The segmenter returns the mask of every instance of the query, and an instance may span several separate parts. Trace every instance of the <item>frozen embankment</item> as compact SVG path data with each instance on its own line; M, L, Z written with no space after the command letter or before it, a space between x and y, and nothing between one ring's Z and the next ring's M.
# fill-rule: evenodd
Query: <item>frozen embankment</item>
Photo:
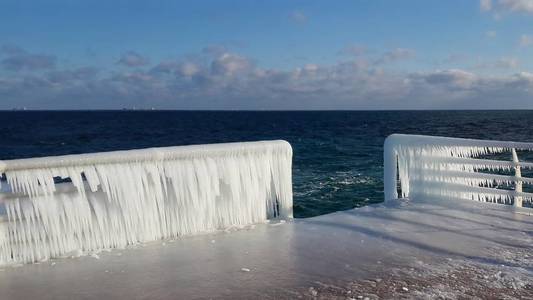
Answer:
M291 149L285 141L166 148L3 162L0 166L9 183L2 196L7 215L0 225L0 291L2 299L48 298L52 299L91 298L150 299L229 298L355 298L510 298L533 297L533 217L531 208L521 208L533 198L526 188L533 180L522 176L521 169L533 169L533 164L519 161L518 156L533 149L533 144L399 135L392 135L385 144L385 194L387 201L382 204L301 220L292 220ZM58 177L71 179L60 184ZM403 199L398 199L398 187ZM507 155L510 161L500 158Z

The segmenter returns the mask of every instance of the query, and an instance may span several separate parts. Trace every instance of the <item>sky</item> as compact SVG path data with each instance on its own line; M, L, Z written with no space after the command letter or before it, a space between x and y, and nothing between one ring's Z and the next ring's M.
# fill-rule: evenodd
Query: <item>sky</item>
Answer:
M533 109L533 0L387 0L315 1L311 0L229 1L99 1L48 1L0 0L0 109L128 109L299 110L461 109Z

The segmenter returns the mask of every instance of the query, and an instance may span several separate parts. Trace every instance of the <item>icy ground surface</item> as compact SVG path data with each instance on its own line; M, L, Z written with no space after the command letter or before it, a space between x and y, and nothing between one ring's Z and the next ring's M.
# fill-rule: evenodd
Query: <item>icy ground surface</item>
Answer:
M260 224L240 230L149 243L134 248L95 253L75 258L57 259L36 264L5 268L0 271L0 291L2 299L70 299L74 298L97 299L282 299L288 298L321 299L386 299L397 298L444 299L469 298L533 299L533 216L528 209L514 210L510 207L472 201L434 200L420 201L401 200L285 223Z

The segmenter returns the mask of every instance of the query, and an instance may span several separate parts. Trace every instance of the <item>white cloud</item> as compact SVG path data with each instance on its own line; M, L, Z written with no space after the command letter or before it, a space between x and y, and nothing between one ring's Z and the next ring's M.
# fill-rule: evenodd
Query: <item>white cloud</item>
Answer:
M470 55L469 55L462 53L450 53L446 58L442 60L437 62L438 65L443 65L447 66L451 65L455 65L459 63L463 63L468 60L471 59Z
M472 86L476 81L478 77L474 74L463 70L457 69L451 69L447 70L437 71L420 75L420 78L422 78L428 83L434 85L446 85L454 87L463 88L468 88Z
M525 72L520 72L522 73L515 74L510 82L510 86L513 86L515 89L520 90L527 92L529 92L533 94L533 73Z
M480 9L483 11L488 11L492 9L492 1L490 0L480 0Z
M213 44L205 47L202 50L203 53L213 56L217 56L222 54L226 52L228 52L228 48L226 46L218 44Z
M532 86L533 86L533 73L525 72L520 72L522 73L515 74L513 77L515 82L519 82L525 85Z
M415 51L411 49L401 48L397 48L386 52L379 57L375 62L375 64L382 64L394 62L402 60L412 59L415 55Z
M180 67L181 74L184 76L190 77L195 75L199 73L200 69L195 63L187 62L183 64Z
M48 72L46 76L47 80L54 83L58 84L62 84L67 82L72 81L84 82L90 80L95 79L99 71L99 70L93 67L83 67L67 70L57 70Z
M180 68L180 64L179 62L171 61L162 61L150 70L154 73L171 74L175 73Z
M519 61L515 58L502 58L497 61L496 62L494 66L498 68L518 68L519 66Z
M40 70L53 69L56 65L57 60L55 56L51 55L30 53L23 49L19 47L10 45L3 45L0 49L0 54L5 54L5 56L1 61L0 59L0 64L4 69L12 71L33 71Z
M117 63L128 67L138 67L143 66L148 64L148 59L141 55L135 52L131 51L128 52L123 54L120 58Z
M135 106L180 109L374 109L491 108L533 108L533 73L516 73L512 75L489 76L458 68L419 72L388 71L374 64L357 59L330 64L307 64L287 70L262 68L254 64L251 58L227 51L207 56L199 54L206 60L202 61L187 56L175 61L161 62L149 70L135 69L97 70L93 68L83 68L61 69L47 72L0 74L0 108L27 106L33 108L42 103L40 108L118 108ZM490 65L512 68L519 64L514 58L503 58ZM409 52L390 50L388 57L405 58Z
M525 47L529 46L533 44L533 37L529 35L524 34L522 35L521 36L519 42L520 46Z
M511 57L503 57L493 61L489 61L481 62L475 65L474 68L479 69L514 69L518 68L520 64L518 59Z
M349 45L339 51L339 54L352 56L357 57L362 56L368 53L368 50L366 46L360 45Z
M196 63L191 61L180 62L172 61L163 61L151 69L149 73L157 74L161 75L162 74L187 77L192 77L198 74L202 71L202 67Z
M497 36L497 32L495 31L494 31L490 30L492 31L487 31L485 32L485 36L488 38L495 38Z
M533 0L495 0L494 2L490 0L480 0L480 9L485 12L490 11L496 11L496 17L499 18L499 12L525 13L529 14L533 14Z
M533 0L499 0L499 5L510 11L516 12L533 13Z
M226 52L222 54L215 58L211 64L211 69L214 74L221 75L233 75L239 73L250 71L252 67L251 61L245 57L235 54Z
M302 12L300 11L294 11L289 14L289 20L290 20L296 23L302 24L307 22L308 20L308 16Z

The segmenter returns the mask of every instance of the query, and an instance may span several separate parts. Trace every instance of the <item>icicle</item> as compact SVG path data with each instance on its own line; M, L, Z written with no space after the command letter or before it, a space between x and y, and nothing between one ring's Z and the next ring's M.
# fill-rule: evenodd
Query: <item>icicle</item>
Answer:
M13 192L4 195L8 220L0 223L0 265L35 261L59 256L72 251L94 251L107 248L123 247L135 243L211 231L261 222L273 217L292 218L292 181L291 176L292 150L289 144L283 141L191 146L127 151L11 161L2 162L7 181ZM54 184L54 177L70 178L71 183Z
M516 158L516 153L514 149L533 150L533 143L524 143L493 141L411 135L405 135L393 134L385 140L384 157L385 200L397 198L397 179L399 179L401 191L401 197L424 197L430 195L442 197L455 197L463 199L510 204L516 199L524 201L532 201L533 194L522 192L521 188L522 184L533 184L533 178L525 178L521 176L520 168L533 169L533 163L521 162ZM485 155L513 151L513 160L505 161L481 158ZM510 172L515 171L515 176L485 173L502 171ZM516 191L499 189L499 185L515 186Z

